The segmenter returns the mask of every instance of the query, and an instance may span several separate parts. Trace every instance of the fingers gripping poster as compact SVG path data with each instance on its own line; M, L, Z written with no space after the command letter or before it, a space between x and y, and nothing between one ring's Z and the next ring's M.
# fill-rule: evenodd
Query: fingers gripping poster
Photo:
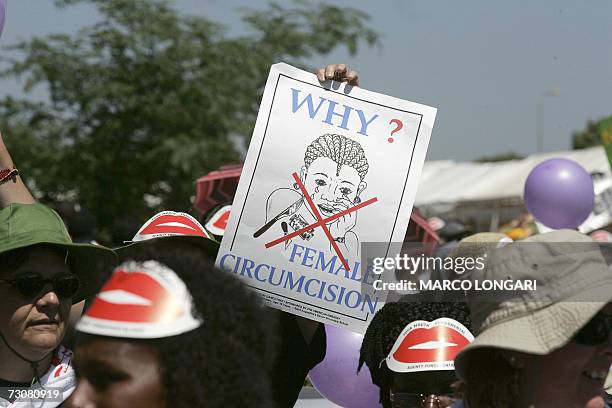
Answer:
M217 261L219 267L239 277L263 296L267 305L294 314L363 333L374 313L384 305L383 293L362 290L376 279L370 268L363 266L360 257L361 245L366 242L402 242L405 235L437 109L332 81L320 83L314 75L282 63L271 67L253 135Z

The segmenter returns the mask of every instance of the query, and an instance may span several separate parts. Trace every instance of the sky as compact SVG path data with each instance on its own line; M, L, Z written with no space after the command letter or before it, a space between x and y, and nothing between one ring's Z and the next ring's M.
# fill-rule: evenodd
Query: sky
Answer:
M556 0L537 1L517 0L510 2L483 0L474 1L438 0L425 1L407 0L333 0L335 5L360 9L371 16L370 26L381 34L380 47L371 48L363 47L352 58L344 48L335 49L329 55L305 61L314 67L343 61L359 72L363 88L436 107L438 112L428 153L428 160L450 159L462 161L509 152L525 155L537 152L537 104L542 103L541 121L544 139L544 152L569 149L572 132L583 129L588 119L597 119L612 114L612 2L605 0L584 1ZM18 40L60 32L74 33L79 28L100 18L92 6L83 5L57 10L51 0L8 0L8 15L0 45L8 45ZM229 34L240 34L244 28L240 18L240 8L263 8L268 2L255 0L174 0L173 4L181 13L202 15L228 26ZM0 80L0 98L6 94L24 96L16 80Z

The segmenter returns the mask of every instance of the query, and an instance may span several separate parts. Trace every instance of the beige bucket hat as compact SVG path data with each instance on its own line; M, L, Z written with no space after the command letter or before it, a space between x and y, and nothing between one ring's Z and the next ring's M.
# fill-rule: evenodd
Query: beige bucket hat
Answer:
M491 232L483 232L471 235L464 238L448 253L448 258L457 258L474 259L482 257L485 254L513 241L504 234ZM451 268L448 269L434 270L432 274L432 280L462 280L467 279L471 271L467 269L461 273L457 273Z
M469 258L477 258L489 253L514 241L506 235L501 233L489 232L483 232L468 236L462 239L456 247L450 252L449 257L454 258L460 257ZM463 274L461 278L467 278L468 274Z
M538 289L531 291L519 291L507 293L503 299L496 301L491 297L486 299L469 296L468 301L471 309L473 329L476 335L475 341L462 350L455 359L455 366L458 376L464 380L468 365L472 363L472 351L478 348L493 348L513 350L536 355L545 355L567 344L580 329L612 299L612 276L596 243L588 236L572 230L559 230L548 233L533 236L523 241L509 244L495 251L483 270L469 276L468 280L536 280Z

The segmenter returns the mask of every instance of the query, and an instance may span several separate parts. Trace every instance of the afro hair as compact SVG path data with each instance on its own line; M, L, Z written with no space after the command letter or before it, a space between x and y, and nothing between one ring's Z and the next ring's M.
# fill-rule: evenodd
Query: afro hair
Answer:
M173 408L189 408L200 406L205 402L205 407L257 407L261 408L273 406L268 375L274 356L274 344L275 323L263 312L260 298L240 281L229 274L216 269L214 265L198 247L179 242L162 240L155 243L140 246L130 253L130 259L135 261L156 260L173 270L185 283L193 299L195 311L205 322L195 330L175 336L148 341L158 349L167 401L171 401Z
M430 293L424 292L416 295L409 295L402 297L400 301L388 303L374 316L364 336L360 352L359 369L366 364L371 374L372 382L380 388L380 401L384 408L392 407L389 397L392 378L392 373L382 361L386 358L402 330L410 323L417 320L431 321L444 317L453 319L461 323L471 331L470 313L466 303L462 302L439 301L440 296ZM445 299L449 299L448 295Z

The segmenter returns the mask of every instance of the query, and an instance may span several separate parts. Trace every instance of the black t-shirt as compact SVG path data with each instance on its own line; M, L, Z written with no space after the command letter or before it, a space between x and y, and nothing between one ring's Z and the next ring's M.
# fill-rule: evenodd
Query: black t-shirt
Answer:
M324 359L326 350L326 335L324 325L319 323L311 342L307 344L303 336L295 316L290 314L273 309L267 310L278 315L278 330L280 341L278 345L277 353L270 377L273 395L277 408L290 408L294 406L297 400L305 379L309 371Z

